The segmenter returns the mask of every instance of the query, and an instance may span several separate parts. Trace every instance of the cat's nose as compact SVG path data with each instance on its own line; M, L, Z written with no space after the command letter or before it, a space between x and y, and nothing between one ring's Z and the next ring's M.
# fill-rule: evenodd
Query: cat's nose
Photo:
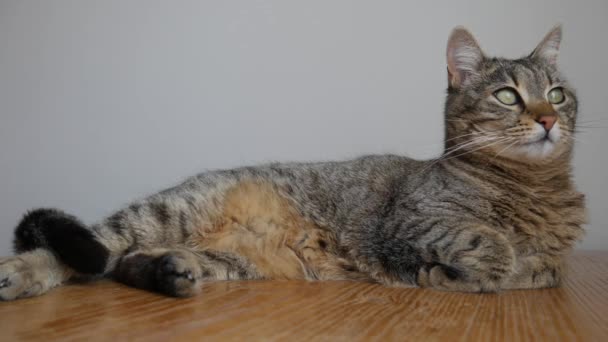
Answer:
M536 121L542 125L546 131L547 133L551 130L555 123L557 119L558 118L554 115L543 115L545 116L540 116Z

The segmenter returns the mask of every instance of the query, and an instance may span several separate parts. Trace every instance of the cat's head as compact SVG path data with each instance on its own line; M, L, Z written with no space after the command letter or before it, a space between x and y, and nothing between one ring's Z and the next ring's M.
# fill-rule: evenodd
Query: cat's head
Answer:
M573 135L577 113L577 101L575 93L562 76L557 67L558 51L562 34L559 26L549 32L534 50L528 56L518 59L508 59L488 57L482 51L472 34L460 27L454 29L449 39L447 49L448 79L449 85L445 111L446 125L446 154L453 155L475 153L494 158L505 158L533 163L542 163L568 154L572 147Z

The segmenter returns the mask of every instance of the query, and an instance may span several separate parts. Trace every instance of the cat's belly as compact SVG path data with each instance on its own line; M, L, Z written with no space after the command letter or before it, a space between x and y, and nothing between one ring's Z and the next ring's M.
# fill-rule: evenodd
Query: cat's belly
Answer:
M279 193L273 184L260 181L247 181L238 183L224 193L220 211L208 219L209 223L201 226L193 237L192 244L207 249L233 253L246 258L255 265L257 271L262 277L272 279L297 279L320 280L361 278L364 276L356 271L351 263L337 255L337 244L334 234L303 218L284 196Z

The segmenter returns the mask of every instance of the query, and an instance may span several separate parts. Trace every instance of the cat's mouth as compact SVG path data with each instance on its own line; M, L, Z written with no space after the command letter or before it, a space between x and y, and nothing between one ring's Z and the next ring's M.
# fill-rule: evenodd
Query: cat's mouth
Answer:
M545 135L537 139L530 142L525 143L525 145L544 144L551 144L555 143L549 134L545 134Z
M529 138L528 141L524 142L523 145L534 146L534 145L539 146L545 146L549 147L557 143L560 138L560 133L554 129L549 131L542 131L538 132Z

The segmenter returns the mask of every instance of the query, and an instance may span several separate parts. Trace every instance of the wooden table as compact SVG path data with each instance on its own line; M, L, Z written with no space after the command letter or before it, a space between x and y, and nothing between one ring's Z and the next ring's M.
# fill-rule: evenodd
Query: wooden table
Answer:
M173 299L126 287L109 281L58 288L41 297L0 303L0 341L29 340L100 340L111 341L134 340L155 341L178 340L190 341L199 340L285 340L292 341L327 340L426 341L481 340L608 341L608 252L580 252L571 258L570 277L562 288L542 290L516 291L497 294L461 294L411 288L387 288L375 284L347 282L310 283L293 281L222 282L206 284L202 295L188 299Z

